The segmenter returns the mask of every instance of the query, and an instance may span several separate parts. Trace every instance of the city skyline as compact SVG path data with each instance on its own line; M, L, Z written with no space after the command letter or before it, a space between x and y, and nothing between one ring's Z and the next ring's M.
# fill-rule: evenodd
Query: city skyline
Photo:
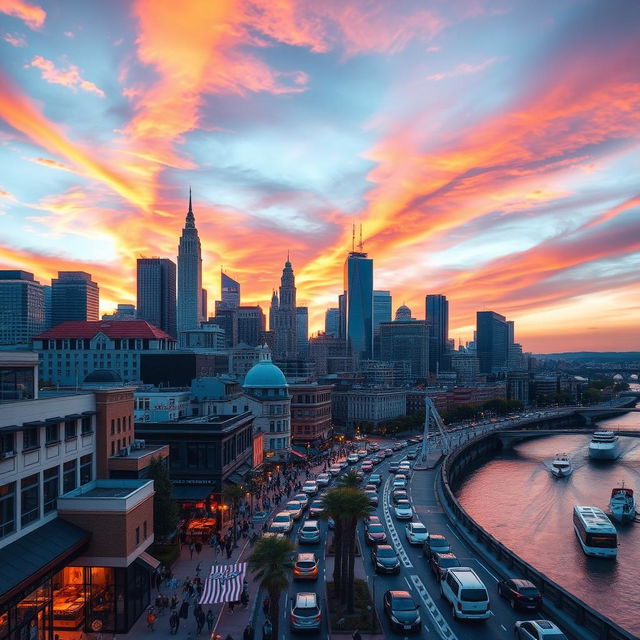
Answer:
M639 43L640 7L628 2L612 12L592 1L510 5L506 2L394 3L301 4L287 12L288 3L186 3L180 17L148 2L78 6L57 2L8 2L0 8L4 90L0 102L0 157L5 170L0 182L0 268L28 270L44 285L61 270L90 272L100 287L101 313L136 299L136 259L146 254L176 260L176 242L183 224L188 185L192 184L203 255L203 285L217 298L221 264L242 284L243 302L267 308L272 285L290 248L300 303L309 306L310 330L323 329L325 309L335 306L354 221L364 224L365 250L374 261L374 289L387 289L421 318L426 294L444 294L450 302L450 338L471 340L476 311L492 310L516 321L519 341L527 351L630 350L637 344L639 199L637 193L640 97ZM178 60L165 55L170 48L182 51ZM212 22L225 27L215 32L205 27Z

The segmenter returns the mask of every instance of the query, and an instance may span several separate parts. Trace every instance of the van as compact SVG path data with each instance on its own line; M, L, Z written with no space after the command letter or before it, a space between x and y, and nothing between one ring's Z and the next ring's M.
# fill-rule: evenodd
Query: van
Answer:
M453 618L468 619L485 619L491 616L489 597L486 587L471 567L452 567L447 572L445 579L440 582L440 595L451 603L452 609Z

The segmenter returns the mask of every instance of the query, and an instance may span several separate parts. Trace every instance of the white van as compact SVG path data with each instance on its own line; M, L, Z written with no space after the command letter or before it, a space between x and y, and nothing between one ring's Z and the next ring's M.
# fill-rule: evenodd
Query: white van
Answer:
M440 595L448 600L451 604L453 617L463 619L485 619L491 616L489 597L488 592L484 584L473 570L468 567L452 567L447 571L446 578L440 582Z

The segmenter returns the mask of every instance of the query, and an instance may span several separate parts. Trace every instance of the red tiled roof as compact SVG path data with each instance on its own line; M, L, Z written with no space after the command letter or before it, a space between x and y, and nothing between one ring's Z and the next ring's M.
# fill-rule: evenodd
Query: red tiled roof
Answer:
M160 329L143 320L119 320L117 321L70 321L64 322L34 337L34 339L92 339L97 333L102 333L112 339L174 339Z

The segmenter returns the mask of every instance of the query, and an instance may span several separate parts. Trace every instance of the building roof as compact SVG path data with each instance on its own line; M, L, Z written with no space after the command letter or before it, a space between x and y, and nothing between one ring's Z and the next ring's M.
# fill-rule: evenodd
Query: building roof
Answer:
M84 379L84 383L115 383L122 384L122 377L118 373L113 370L107 369L98 369L89 373Z
M34 339L62 339L66 338L77 339L93 339L99 332L112 339L166 339L175 340L170 335L146 321L142 320L120 320L116 321L70 321L64 322L34 337Z
M283 372L270 360L261 360L249 370L245 377L243 388L284 388L288 386Z

